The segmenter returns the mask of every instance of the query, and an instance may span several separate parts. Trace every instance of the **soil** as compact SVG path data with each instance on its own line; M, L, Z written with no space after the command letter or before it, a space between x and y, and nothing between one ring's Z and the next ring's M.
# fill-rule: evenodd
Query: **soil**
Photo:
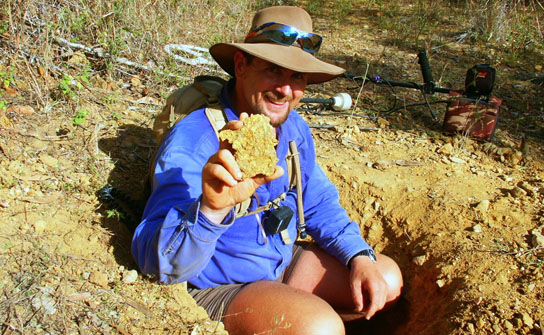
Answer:
M361 90L361 83L341 78L324 85L308 88L308 97L327 97L337 92L349 92L357 106L355 116L328 111L326 115L301 112L312 126L319 163L340 192L342 203L372 247L398 261L406 282L399 305L368 323L348 324L348 334L401 334L544 334L544 223L542 208L544 192L542 139L542 86L526 81L499 79L495 94L505 100L493 141L483 142L461 135L445 135L425 105L386 113L371 112L392 103L392 94L367 82ZM184 285L161 286L152 278L139 273L130 254L130 213L116 208L99 193L103 186L113 185L131 198L122 202L141 207L146 170L155 148L152 130L153 116L161 109L165 99L146 89L144 76L111 78L96 72L77 92L83 109L76 108L73 98L64 96L60 106L53 97L39 102L36 82L45 86L51 78L26 76L23 63L15 88L0 90L1 99L10 103L0 111L0 284L2 290L0 326L4 334L30 333L101 334L224 334L222 323L211 322L187 293ZM331 43L323 46L322 57L359 73L366 70L366 63L397 80L421 82L415 50L386 44L385 32L354 32L348 27L328 30L328 21L316 19L316 27ZM450 48L433 52L432 68L447 68L451 80L439 84L462 88L467 67L495 59L482 59L482 51L452 44ZM497 64L498 73L534 72L535 60L529 59L513 68L504 63ZM398 89L398 97L405 103L424 101L416 90ZM533 123L519 124L519 111L527 112L529 103ZM445 105L431 105L439 120L443 120ZM81 60L74 60L73 74Z

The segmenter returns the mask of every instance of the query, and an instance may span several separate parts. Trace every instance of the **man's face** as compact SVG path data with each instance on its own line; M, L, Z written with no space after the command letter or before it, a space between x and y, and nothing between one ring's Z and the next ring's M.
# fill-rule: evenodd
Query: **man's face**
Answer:
M235 105L239 113L245 112L249 114L262 114L268 116L271 120L272 126L277 127L281 126L287 118L290 112L298 103L302 97L307 83L307 74L296 72L279 66L262 59L255 57L249 63L243 53L237 52L235 56L236 80L236 90L234 100Z

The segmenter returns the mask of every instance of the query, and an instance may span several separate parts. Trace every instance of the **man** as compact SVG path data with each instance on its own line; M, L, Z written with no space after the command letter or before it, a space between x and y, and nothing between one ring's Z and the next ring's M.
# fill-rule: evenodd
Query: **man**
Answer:
M221 43L211 47L210 52L219 65L234 77L223 89L219 98L229 121L224 128L239 129L248 115L262 114L270 118L279 142L276 148L279 162L273 175L241 179L241 173L231 151L218 141L203 109L191 112L169 132L159 150L153 178L153 189L142 220L135 233L131 249L142 272L156 274L162 283L188 282L189 291L198 303L206 309L212 319L222 320L230 334L252 334L273 331L279 334L345 334L343 320L370 318L399 297L403 279L396 263L385 255L376 255L361 236L358 225L350 220L339 204L338 193L317 164L311 133L306 122L293 110L303 95L306 85L320 83L334 78L343 73L343 69L318 60L314 55L321 43L321 37L312 33L312 21L306 11L297 7L279 6L264 9L256 13L251 30L243 43ZM292 244L297 237L296 214L284 233L268 235L263 227L270 218L273 209L235 219L234 206L251 197L250 211L286 193L281 205L297 211L297 193L290 189L285 162L289 141L295 141L300 154L303 200L307 229L314 242L308 245Z

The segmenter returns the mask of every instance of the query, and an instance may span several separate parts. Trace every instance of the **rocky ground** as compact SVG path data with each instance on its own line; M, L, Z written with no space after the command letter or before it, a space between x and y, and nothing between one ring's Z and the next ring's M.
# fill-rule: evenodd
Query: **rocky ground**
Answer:
M431 105L439 120L434 122L426 106L403 108L387 114L374 111L392 105L392 95L385 89L342 78L308 90L308 97L326 97L338 92L348 92L356 104L353 115L330 112L328 116L301 112L312 126L319 162L341 193L341 201L369 243L398 262L405 277L404 293L398 306L369 323L348 325L348 333L408 334L544 334L544 223L542 208L544 189L542 154L542 86L530 80L541 75L542 53L513 65L470 45L450 41L446 47L431 52L431 63L442 86L462 87L467 68L477 63L492 62L499 72L495 94L505 100L496 133L491 142L479 142L462 135L446 135L440 130L445 104ZM141 334L224 334L222 325L209 321L205 312L188 295L184 285L159 286L154 279L139 273L130 255L130 233L125 223L132 220L129 214L115 209L99 192L106 185L115 185L140 206L147 166L155 147L151 129L154 115L161 109L165 99L147 86L145 74L111 76L99 71L81 75L89 56L74 51L63 65L65 75L54 77L24 62L11 48L14 44L9 35L3 35L1 73L14 72L13 82L0 88L0 288L0 328L3 334L93 334L100 333ZM322 57L360 74L380 68L381 74L401 81L421 81L415 50L391 44L388 32L373 28L370 18L340 27L322 18L316 20L316 28L331 42L323 46ZM399 89L399 104L423 102L418 91ZM59 85L59 79L71 75L65 86Z

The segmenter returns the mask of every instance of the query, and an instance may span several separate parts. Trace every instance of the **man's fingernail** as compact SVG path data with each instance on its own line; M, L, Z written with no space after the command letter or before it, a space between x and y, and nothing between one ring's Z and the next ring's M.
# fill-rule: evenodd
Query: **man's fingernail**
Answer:
M241 172L239 170L236 174L236 176L238 179L242 179L242 175L243 176Z

